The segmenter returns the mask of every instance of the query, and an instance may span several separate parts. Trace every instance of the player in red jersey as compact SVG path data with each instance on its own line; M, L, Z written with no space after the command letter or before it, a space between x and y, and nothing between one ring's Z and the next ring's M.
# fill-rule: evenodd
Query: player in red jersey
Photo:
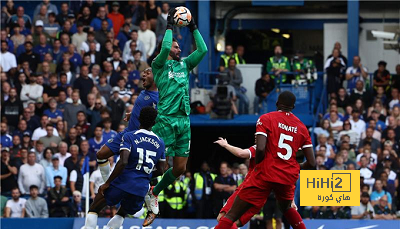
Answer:
M294 197L295 183L297 181L300 169L313 169L315 166L315 159L310 136L307 129L301 121L291 112L294 108L296 98L291 92L285 91L280 94L276 104L278 111L262 115L257 122L256 127L257 142L256 145L256 165L251 175L242 185L232 207L228 212L219 222L215 229L230 229L235 221L239 219L246 212L253 207L261 208L267 199L272 190L275 192L278 205L284 215L294 229L304 229L306 228L300 215L291 205ZM295 152L301 147L307 160L299 165L297 162Z

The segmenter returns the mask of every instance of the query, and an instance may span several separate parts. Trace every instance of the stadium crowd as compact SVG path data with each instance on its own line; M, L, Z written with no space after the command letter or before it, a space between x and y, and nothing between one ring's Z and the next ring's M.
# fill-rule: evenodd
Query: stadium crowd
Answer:
M142 88L140 74L157 54L156 46L163 37L169 4L163 3L131 1L122 9L118 2L102 5L90 0L79 2L61 3L59 8L48 1L44 0L34 10L33 18L24 13L24 7L14 5L13 1L7 1L1 12L1 205L1 217L83 217L85 211L84 198L93 199L103 180L97 167L96 153L105 142L124 129L127 124L123 119L132 109ZM340 53L340 43L336 43L331 56L326 61L324 69L328 77L329 106L326 114L321 114L321 124L313 132L318 138L316 149L317 169L359 169L361 173L361 207L305 207L302 212L304 218L355 218L393 219L400 208L399 188L400 142L400 64L396 68L396 76L391 76L384 61L379 62L371 82L368 77L368 71L361 63L360 57L354 57L352 66L346 67L347 59ZM215 218L219 210L247 174L248 163L230 165L223 161L218 169L210 169L207 163L203 163L199 171L188 172L159 195L162 218ZM268 61L265 72L255 86L257 97L254 107L259 108L274 87L273 83L282 72L296 71L306 74L315 69L314 62L304 58L304 52L298 51L295 63L291 65L287 57L282 55L282 47L277 46L272 57ZM244 46L237 46L234 54L232 46L227 45L225 53L221 57L219 71L226 73L227 79L221 83L231 85L233 113L245 114L249 112L249 101L245 94L246 90L241 86L243 79L235 64L244 64ZM281 217L272 194L266 206L254 219L259 224L274 217L280 222ZM85 181L81 171L85 157L89 157L90 173L90 193L86 193ZM116 207L111 207L103 211L103 216L115 215ZM235 106L236 96L239 100L239 110ZM177 28L175 38L182 38ZM209 103L208 112L215 105ZM114 166L114 158L110 158L110 164ZM286 82L286 74L281 80Z

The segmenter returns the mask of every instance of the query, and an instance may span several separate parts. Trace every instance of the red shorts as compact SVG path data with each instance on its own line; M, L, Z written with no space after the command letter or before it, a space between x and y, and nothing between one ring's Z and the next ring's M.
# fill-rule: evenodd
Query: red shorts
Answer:
M239 219L240 223L243 225L247 224L247 222L249 222L253 216L260 213L261 209L254 206L251 208L242 215ZM227 213L231 208L234 202L234 201L240 190L242 185L237 189L236 189L234 193L229 197L227 201L223 207L220 211L220 213Z
M264 205L271 191L273 190L275 194L277 200L293 200L294 198L295 185L288 185L271 182L265 181L261 179L257 178L257 176L251 176L248 180L241 185L242 186L238 193L240 199L254 205L257 209L261 209Z

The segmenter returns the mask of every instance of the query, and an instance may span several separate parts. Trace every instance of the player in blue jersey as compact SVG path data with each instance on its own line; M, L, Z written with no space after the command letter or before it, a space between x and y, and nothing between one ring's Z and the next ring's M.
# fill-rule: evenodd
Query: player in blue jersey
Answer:
M102 131L102 127L97 125L94 131L94 137L88 140L90 149L89 147L90 152L95 153L97 153L105 143L105 139L104 139Z
M158 101L158 91L154 81L153 74L151 68L148 68L143 71L142 79L145 90L144 90L139 94L129 118L129 124L127 128L123 131L117 134L116 138L109 139L97 153L97 160L102 177L105 182L107 180L110 173L110 166L107 158L119 153L121 140L123 135L127 132L138 130L139 124L138 118L142 108L149 106L156 108Z
M163 140L151 131L157 116L157 110L152 107L144 107L140 112L139 121L140 123L139 130L125 133L122 139L120 147L120 159L117 163L113 171L107 181L100 187L87 215L84 228L89 229L96 229L98 214L106 205L113 206L120 203L120 207L117 213L107 224L107 228L121 228L125 215L129 214L133 215L142 208L145 197L150 187L150 182L155 164L157 169L155 172L162 173L165 167L165 146Z

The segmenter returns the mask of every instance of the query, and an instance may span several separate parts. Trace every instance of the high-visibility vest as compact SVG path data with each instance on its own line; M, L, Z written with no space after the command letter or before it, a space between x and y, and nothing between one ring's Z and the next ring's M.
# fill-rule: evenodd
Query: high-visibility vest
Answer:
M167 189L171 190L173 188L175 189L174 192L177 195L170 198L167 196L165 196L165 199L172 209L177 210L182 210L184 206L184 200L179 193L184 192L186 192L186 189L184 183L181 181L176 181L175 183L168 186ZM183 195L186 196L186 195L187 194Z
M195 189L194 191L195 197L198 201L199 200L202 198L203 194L204 184L204 180L201 174L199 173L195 173L194 175ZM210 175L213 181L214 181L217 175L212 173L210 173Z
M288 58L284 56L282 56L280 60L281 61L275 62L275 58L271 56L269 60L272 65L272 68L277 69L286 69L286 64L288 60ZM282 82L285 82L286 80L286 74L282 74ZM271 75L271 78L274 79L275 79L275 75Z
M158 202L163 202L164 200L164 191L161 191L158 196ZM160 182L162 178L162 176L158 176L157 179L158 182Z
M222 54L221 57L224 61L225 67L226 69L228 67L229 59L233 57L234 56L229 56L225 54Z
M236 63L237 64L246 64L245 60L244 59L239 57L237 53L235 53L234 56ZM241 58L242 61L240 61Z

